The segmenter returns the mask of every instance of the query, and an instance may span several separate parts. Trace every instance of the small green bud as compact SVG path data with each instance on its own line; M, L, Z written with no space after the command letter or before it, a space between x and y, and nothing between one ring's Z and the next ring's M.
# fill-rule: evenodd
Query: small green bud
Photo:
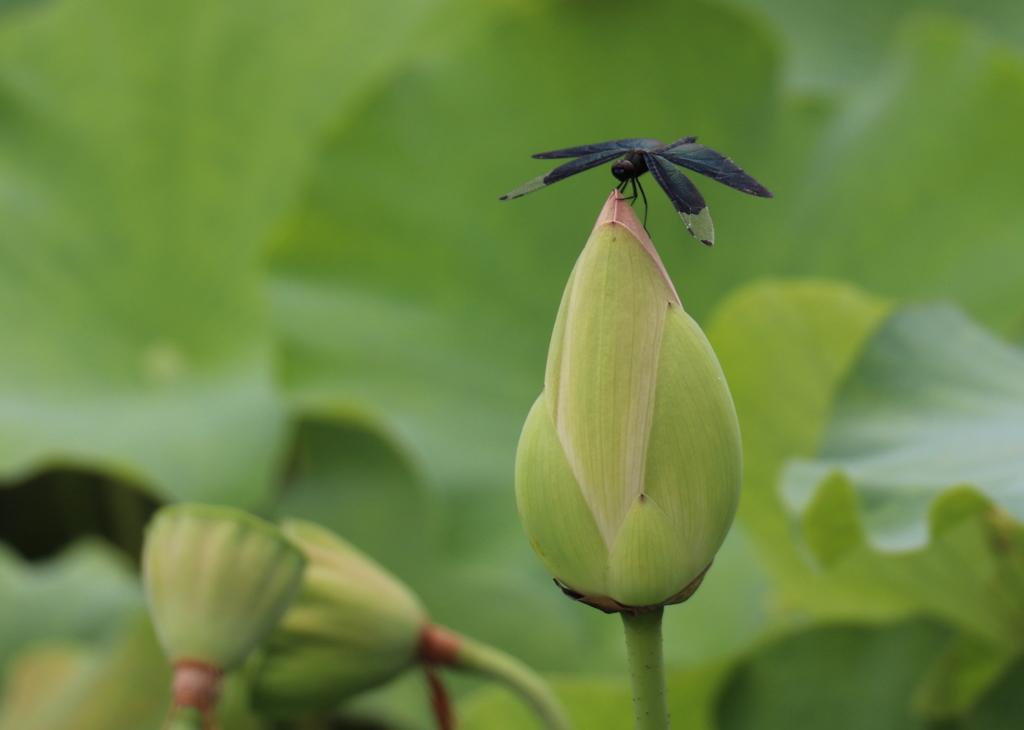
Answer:
M252 672L253 707L259 712L278 717L297 716L331 708L348 697L387 681L417 662L420 637L427 623L426 611L410 590L375 562L328 529L309 522L295 519L284 521L282 529L303 551L309 563L300 593L268 641Z
M151 616L162 646L174 667L172 715L182 708L198 708L203 714L205 726L212 726L212 714L219 697L221 675L240 666L248 654L267 637L297 593L302 577L305 561L300 550L288 541L276 526L240 510L228 507L197 504L179 504L161 508L147 528L142 558L143 576Z
M224 672L240 666L248 653L267 637L297 593L305 564L301 551L286 539L276 526L243 511L229 507L198 504L179 504L161 508L147 528L143 556L143 576L149 605L159 639L173 664L182 661L204 662Z
M687 315L649 238L628 203L616 192L609 198L571 275L560 306L550 346L544 386L525 423L516 458L516 490L521 518L534 549L568 594L608 612L629 610L681 602L695 591L729 529L738 503L742 468L740 437L734 406L716 356L698 325Z

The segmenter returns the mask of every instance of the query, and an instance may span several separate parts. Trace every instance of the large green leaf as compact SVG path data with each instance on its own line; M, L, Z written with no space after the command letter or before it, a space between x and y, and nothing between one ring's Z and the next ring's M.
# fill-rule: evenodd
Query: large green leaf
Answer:
M787 458L811 455L843 443L841 436L859 436L850 442L852 458L878 457L879 474L908 473L908 457L925 449L927 466L939 459L952 470L958 450L950 448L945 432L978 427L986 412L978 403L993 404L1000 417L998 428L1007 429L1005 387L1020 387L1000 371L1020 357L1008 346L993 342L970 327L959 333L947 311L927 327L905 326L931 310L908 310L894 317L874 336L887 307L850 289L831 284L760 284L737 294L721 307L710 332L735 396L745 439L747 486L740 514L779 583L785 601L823 616L880 620L924 612L959 626L996 646L1019 647L1024 635L1020 617L1024 598L1022 532L1007 517L999 518L975 492L957 490L929 507L939 489L959 484L957 473L931 489L890 490L883 501L877 489L868 494L867 507L876 507L889 532L932 532L936 541L927 550L882 557L866 542L858 500L846 478L829 464L813 472L833 475L811 490L791 487L791 503L799 508L804 540L813 557L794 538L791 515L778 496L778 481ZM976 465L965 434L960 471ZM836 424L864 424L860 430L838 425L826 434L832 411ZM932 405L955 404L945 420ZM983 474L1007 473L989 460ZM970 365L975 354L989 362L973 371ZM893 526L897 506L907 522ZM865 450L865 444L885 445L888 451Z
M1024 351L991 336L951 306L905 308L890 319L874 337L837 399L816 461L791 463L782 486L791 508L799 512L805 508L825 475L840 470L855 486L868 537L875 548L892 551L919 548L928 542L928 512L939 493L961 485L971 485L1024 524Z
M836 401L818 462L797 462L787 472L782 487L792 512L799 518L809 548L833 578L879 586L912 599L924 610L957 624L1006 651L1019 651L1024 644L1024 533L1019 494L1024 478L1021 444L1024 433L1023 389L1024 353L990 336L951 307L915 307L898 312L875 336Z
M784 601L830 615L890 617L910 611L911 603L882 591L833 581L810 566L793 538L790 519L777 493L777 478L787 458L815 454L836 392L866 342L889 309L889 304L845 284L823 281L787 282L772 281L749 285L719 306L708 335L718 354L735 401L744 439L745 483L739 518L757 542L759 553L782 590Z
M736 208L747 201L731 196L712 209L718 219L728 216L737 228L734 234L736 255L715 255L698 275L726 284L768 274L833 277L848 280L883 296L952 298L988 325L1005 332L1021 326L1023 308L1018 285L1024 274L1024 251L1019 244L1024 228L1024 210L1017 203L1024 195L1024 143L1014 122L1024 114L1024 58L966 25L924 20L909 24L877 73L837 102L832 112L810 103L791 107L778 134L777 157L767 161L763 178L778 196L751 216ZM676 277L682 293L688 284Z
M410 39L440 2L397 0L378 2L190 0L169 5L128 0L62 0L31 5L7 16L0 28L0 215L5 230L0 247L0 337L5 351L0 371L0 472L18 474L53 462L89 465L127 475L168 497L259 504L280 456L285 414L274 389L271 342L262 272L263 247L297 194L325 128L350 114L367 90L405 56Z
M764 648L741 665L721 699L719 717L721 730L764 730L796 728L828 728L832 730L923 730L927 725L925 718L914 716L913 697L929 666L940 653L949 636L949 632L933 625L915 622L881 629L848 625L828 626L793 635Z

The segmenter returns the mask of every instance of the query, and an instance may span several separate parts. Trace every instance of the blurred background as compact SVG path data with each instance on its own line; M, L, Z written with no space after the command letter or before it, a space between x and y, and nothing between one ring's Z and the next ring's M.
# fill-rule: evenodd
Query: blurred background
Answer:
M738 406L745 447L745 490L738 520L701 591L665 614L673 726L689 730L999 730L1024 723L1024 130L1024 15L1017 0L640 0L629 3L576 0L0 0L0 630L1 730L155 730L167 703L167 671L146 622L136 570L143 525L158 504L192 499L311 519L338 531L412 585L438 621L509 651L551 677L583 730L632 726L620 621L564 598L532 552L517 521L512 467L521 423L541 388L548 338L566 278L615 179L602 167L517 201L497 197L553 166L531 153L618 138L700 136L775 192L771 201L698 179L718 230L711 250L692 240L665 197L648 182L648 228L686 306L715 345ZM419 675L340 707L334 728L429 729ZM503 690L456 681L465 729L532 729L530 716ZM271 728L242 709L225 719L225 730Z

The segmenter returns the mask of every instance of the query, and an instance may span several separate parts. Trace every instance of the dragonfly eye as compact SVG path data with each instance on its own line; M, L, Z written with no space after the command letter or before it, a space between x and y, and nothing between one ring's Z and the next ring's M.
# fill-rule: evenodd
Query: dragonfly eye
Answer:
M612 172L615 177L620 180L625 180L630 178L634 168L633 164L627 160L621 160L612 167Z

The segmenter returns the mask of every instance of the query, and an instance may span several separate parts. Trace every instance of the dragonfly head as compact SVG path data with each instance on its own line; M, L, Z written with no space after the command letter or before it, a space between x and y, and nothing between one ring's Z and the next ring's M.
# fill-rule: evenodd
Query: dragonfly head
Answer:
M649 170L642 154L631 152L623 158L615 162L611 169L614 176L620 181L624 182L638 177Z

